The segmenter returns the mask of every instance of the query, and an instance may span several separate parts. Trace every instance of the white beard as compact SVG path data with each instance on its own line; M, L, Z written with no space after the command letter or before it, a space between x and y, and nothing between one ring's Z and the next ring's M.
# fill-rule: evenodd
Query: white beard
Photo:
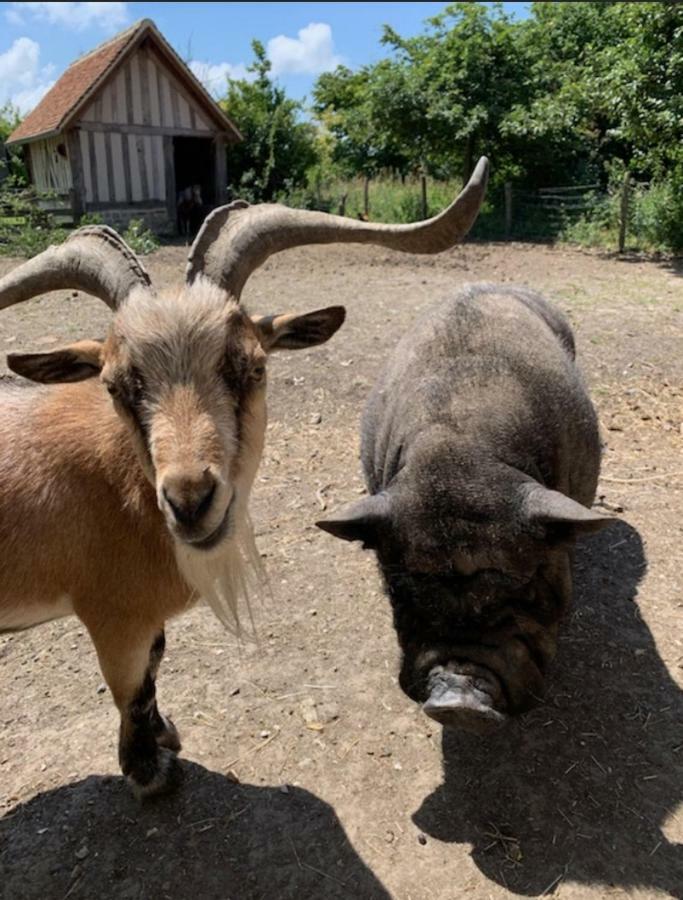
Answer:
M193 589L192 604L200 599L207 603L225 628L240 638L255 639L256 633L251 604L251 597L268 586L267 577L255 541L252 524L247 511L237 511L234 533L211 551L197 550L188 545L176 543L175 553L179 569L186 582ZM241 614L245 609L248 616L249 628L244 627Z

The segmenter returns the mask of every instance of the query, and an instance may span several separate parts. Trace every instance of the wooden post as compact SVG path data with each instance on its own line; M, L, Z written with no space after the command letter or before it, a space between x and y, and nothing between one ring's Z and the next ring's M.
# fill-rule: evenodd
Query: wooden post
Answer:
M511 182L506 182L504 186L505 206L505 238L509 240L511 237L512 232L513 210L513 190Z
M620 224L619 235L618 252L623 253L625 249L625 245L628 222L631 180L630 171L625 173L621 191L620 214Z
M339 206L339 210L338 214L341 216L346 216L346 204L348 195L346 191L340 198Z
M366 175L364 181L364 215L369 219L369 191L370 177Z
M164 177L167 213L169 221L175 234L177 230L177 203L175 174L173 137L164 133L163 138L164 170Z
M428 218L427 193L427 179L424 170L422 170L420 175L421 191L421 214L423 220Z
M81 217L85 211L86 201L86 194L79 131L72 128L67 134L67 151L71 169L72 181L72 210L74 225L78 225Z
M227 197L227 161L225 139L220 135L215 138L215 201L217 205L222 205L226 203Z

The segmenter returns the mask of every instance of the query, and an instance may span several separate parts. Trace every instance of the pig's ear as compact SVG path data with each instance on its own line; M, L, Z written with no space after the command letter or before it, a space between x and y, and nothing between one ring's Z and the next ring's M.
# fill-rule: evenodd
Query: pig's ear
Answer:
M339 538L350 541L362 541L364 548L375 548L380 530L388 524L390 515L390 502L387 494L379 494L365 497L345 507L328 518L315 522L318 527Z
M539 484L526 489L523 504L524 513L527 521L568 528L576 534L595 532L615 521L613 517L606 516L575 501L560 492L548 489Z

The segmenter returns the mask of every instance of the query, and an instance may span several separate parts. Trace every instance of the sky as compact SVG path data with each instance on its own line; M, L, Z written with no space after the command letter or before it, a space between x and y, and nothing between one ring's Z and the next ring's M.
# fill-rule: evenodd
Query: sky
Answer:
M32 109L72 61L140 18L152 18L170 43L214 95L220 95L228 77L244 77L252 59L251 42L254 37L263 42L274 73L289 95L297 99L309 98L317 76L342 64L354 69L384 57L388 50L380 44L383 24L389 24L405 38L422 32L424 20L442 11L446 2L226 2L222 3L106 2L0 2L0 107L10 100L23 114ZM519 18L527 17L530 4L507 2L502 4L507 12Z

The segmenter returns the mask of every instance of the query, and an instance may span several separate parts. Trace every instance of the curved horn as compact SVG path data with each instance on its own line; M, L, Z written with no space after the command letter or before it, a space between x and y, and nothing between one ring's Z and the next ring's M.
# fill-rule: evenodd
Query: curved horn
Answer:
M218 209L208 216L192 246L186 271L186 279L190 284L200 275L205 275L237 299L251 273L271 255L297 245L342 242L373 243L397 250L415 253L436 253L450 248L464 237L475 221L485 194L489 168L488 159L481 157L468 183L452 204L438 216L419 223L407 225L389 225L364 222L325 213L294 209L276 204L261 204L253 207L241 200Z
M0 281L0 310L40 294L59 289L77 289L101 298L111 309L117 309L133 288L138 286L150 289L152 281L136 255L121 237L111 228L104 226L85 226L75 231L62 245L51 247L12 271Z

